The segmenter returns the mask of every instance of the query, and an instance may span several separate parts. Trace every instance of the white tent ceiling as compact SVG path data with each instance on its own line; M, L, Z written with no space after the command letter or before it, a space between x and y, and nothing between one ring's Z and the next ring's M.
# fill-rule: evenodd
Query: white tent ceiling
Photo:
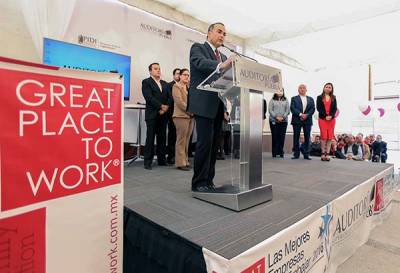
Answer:
M261 0L231 0L227 1L205 0L200 1L188 0L156 0L207 23L219 21L224 22L228 32L245 38L248 46L261 52L265 49L273 50L293 58L308 70L322 69L326 66L342 64L344 59L346 64L351 64L384 58L388 58L399 46L395 31L400 24L400 0L337 0L333 1L319 0L304 0L300 1L286 0L275 1Z

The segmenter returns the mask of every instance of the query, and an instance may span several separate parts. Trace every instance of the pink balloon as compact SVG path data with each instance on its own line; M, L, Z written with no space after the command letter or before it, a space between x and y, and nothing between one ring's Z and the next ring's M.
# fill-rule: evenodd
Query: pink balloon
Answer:
M397 108L400 113L400 103L398 103Z
M379 117L383 117L384 113L385 115L385 110L383 108L379 108L377 109L379 112Z
M338 108L337 110L334 117L337 118L338 117L340 112Z
M366 116L371 112L371 108L368 104L368 108L367 106L366 110L362 111L362 114Z

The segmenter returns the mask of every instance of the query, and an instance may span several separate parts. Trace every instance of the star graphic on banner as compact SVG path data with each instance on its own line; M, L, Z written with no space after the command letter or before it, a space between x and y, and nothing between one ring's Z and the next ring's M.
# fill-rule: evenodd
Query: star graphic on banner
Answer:
M324 232L324 229L322 225L320 226L319 227L319 232L318 239L322 237Z
M328 206L326 207L326 211L325 215L321 216L321 217L323 220L323 233L326 237L328 235L329 229L329 225L333 217L329 214L328 210Z

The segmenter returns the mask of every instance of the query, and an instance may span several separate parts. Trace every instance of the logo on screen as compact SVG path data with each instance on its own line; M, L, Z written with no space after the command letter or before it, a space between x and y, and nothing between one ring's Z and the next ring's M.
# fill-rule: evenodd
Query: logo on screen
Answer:
M98 42L96 38L93 37L80 34L78 37L78 43L83 45L87 45L93 47L97 47Z

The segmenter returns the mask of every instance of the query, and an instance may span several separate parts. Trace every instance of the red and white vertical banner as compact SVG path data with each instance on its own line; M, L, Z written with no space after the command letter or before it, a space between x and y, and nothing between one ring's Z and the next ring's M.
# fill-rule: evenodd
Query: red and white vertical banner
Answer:
M61 70L5 61L0 58L0 207L0 272L68 273L73 272L86 273L109 272L122 273L123 193L122 133L122 81L117 74Z

